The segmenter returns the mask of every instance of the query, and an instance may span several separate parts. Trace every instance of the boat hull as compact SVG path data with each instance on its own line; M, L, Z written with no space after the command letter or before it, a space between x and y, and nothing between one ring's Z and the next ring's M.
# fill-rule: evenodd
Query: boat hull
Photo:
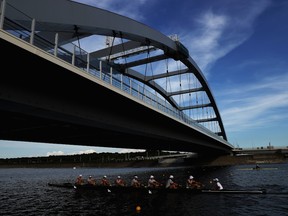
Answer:
M129 186L122 187L112 186L101 186L97 185L97 186L90 185L84 184L86 185L76 185L69 183L57 184L49 183L48 185L50 186L64 188L71 188L79 192L92 192L94 191L104 193L134 193L134 192L146 194L172 193L184 193L199 194L203 193L208 194L264 194L267 192L264 190L221 190L199 189L191 189L183 187L184 188L172 189L168 189L163 187L157 188L142 187L138 188L133 187Z

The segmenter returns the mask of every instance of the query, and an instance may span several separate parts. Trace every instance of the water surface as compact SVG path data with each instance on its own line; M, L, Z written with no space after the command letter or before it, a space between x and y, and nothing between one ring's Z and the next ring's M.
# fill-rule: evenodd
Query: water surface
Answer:
M0 169L0 215L27 215L57 215L61 216L68 215L82 216L91 215L135 215L196 216L200 215L215 216L225 215L281 216L288 215L288 181L286 180L288 173L288 164L263 164L262 166L278 169L262 170L248 170L242 169L251 166L245 165L210 168L198 170L180 167L176 168L79 168L75 169L71 168L10 168ZM149 194L145 195L133 194L116 194L112 193L102 194L95 192L77 193L72 189L49 187L48 182L56 183L73 182L80 173L85 178L92 174L98 181L105 174L112 181L120 174L128 184L132 179L134 174L137 174L142 183L147 184L148 179L151 174L155 176L159 181L165 183L169 175L173 174L176 181L183 186L189 175L193 175L197 179L209 187L211 178L218 177L225 189L267 189L267 194L219 194L215 195L209 194ZM141 207L141 211L136 211L137 206Z

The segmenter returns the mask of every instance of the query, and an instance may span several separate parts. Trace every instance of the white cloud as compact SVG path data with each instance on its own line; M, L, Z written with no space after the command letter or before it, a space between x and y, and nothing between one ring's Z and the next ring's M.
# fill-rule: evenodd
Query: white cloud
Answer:
M125 153L138 152L143 152L146 150L136 149L123 149L118 152L120 153Z
M253 25L256 18L269 6L270 2L269 0L256 1L258 2L251 1L246 5L241 2L238 6L242 8L235 7L233 11L229 11L221 1L221 10L216 12L217 11L210 8L196 17L190 27L186 25L184 29L181 30L182 34L183 42L190 51L190 55L194 58L196 62L204 73L206 77L209 75L209 70L215 62L226 55L248 39L253 34ZM189 28L189 31L185 30Z
M83 154L87 154L96 153L96 151L92 149L88 149L86 150L81 150L77 152L73 152L67 153L64 152L59 150L60 151L57 151L47 152L47 156L51 156L64 155L70 155Z
M223 89L224 93L223 93L221 102L223 107L221 112L225 126L229 131L239 131L255 127L265 127L272 124L276 121L283 120L281 121L288 120L288 113L279 110L285 110L288 106L288 74L282 74L284 75L265 78L257 83L252 83L240 86L236 86L232 89Z
M47 156L53 156L60 155L64 155L64 152L62 151L55 151L51 152L47 152Z
M79 151L78 155L79 154L87 154L96 153L96 151L92 149L87 149L89 150Z

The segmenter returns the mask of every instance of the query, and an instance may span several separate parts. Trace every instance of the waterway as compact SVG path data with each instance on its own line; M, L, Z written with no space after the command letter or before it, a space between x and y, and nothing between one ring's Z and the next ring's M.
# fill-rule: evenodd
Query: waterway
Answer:
M128 215L142 215L189 216L219 216L234 215L247 216L251 215L256 216L288 216L288 164L260 164L263 167L274 169L252 170L247 169L253 165L242 165L197 169L184 167L156 168L47 168L6 168L0 169L0 215L7 216L11 215L28 216L33 215L82 216L95 215L99 216ZM77 193L72 189L51 187L46 184L53 183L73 182L80 173L85 178L92 174L98 181L105 174L112 181L120 174L128 184L136 173L143 184L147 184L148 177L152 174L161 182L165 182L170 174L174 175L174 180L180 184L184 185L189 175L192 175L198 180L205 184L207 188L211 185L210 180L217 177L223 185L225 189L266 189L268 194L182 194L178 193L157 195L157 194L138 195L128 194L116 194L112 193L102 194L97 194L97 192L85 193ZM136 212L137 206L141 210Z

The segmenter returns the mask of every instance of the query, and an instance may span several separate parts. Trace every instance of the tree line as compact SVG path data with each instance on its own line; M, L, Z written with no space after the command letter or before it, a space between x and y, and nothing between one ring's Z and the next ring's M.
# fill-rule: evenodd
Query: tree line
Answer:
M148 150L140 152L118 153L111 153L107 152L99 153L81 154L67 155L56 155L37 157L26 157L12 158L0 159L0 165L31 165L44 164L48 165L59 164L84 164L82 163L89 164L96 164L111 163L124 162L144 160L156 160L158 156L161 156L175 154L179 154L179 152L172 152L157 150Z

